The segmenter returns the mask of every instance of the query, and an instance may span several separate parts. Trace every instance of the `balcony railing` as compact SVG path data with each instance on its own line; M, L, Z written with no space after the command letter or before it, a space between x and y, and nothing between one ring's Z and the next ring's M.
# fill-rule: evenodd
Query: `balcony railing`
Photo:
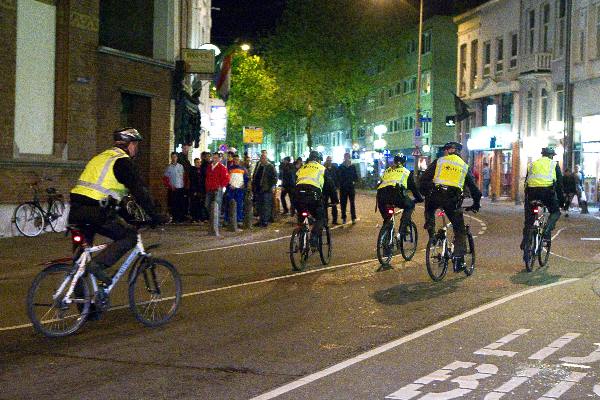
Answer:
M519 69L521 73L536 72L549 72L551 68L552 53L535 53L528 55L524 56L520 61L520 69Z

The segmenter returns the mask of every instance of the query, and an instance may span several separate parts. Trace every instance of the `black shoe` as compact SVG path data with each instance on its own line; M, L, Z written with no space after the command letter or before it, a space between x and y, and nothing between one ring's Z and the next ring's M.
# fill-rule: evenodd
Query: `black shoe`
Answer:
M459 272L464 270L465 269L465 265L464 256L454 256L453 259L454 272Z
M112 284L112 278L103 271L109 267L105 265L92 260L85 269L90 273L93 274L96 279L104 286L107 287Z
M318 236L311 236L310 240L310 244L311 250L316 251L318 250L319 243Z
M346 224L346 218L342 218L342 224Z
M526 241L527 240L523 239L520 244L520 249L523 250L525 249Z

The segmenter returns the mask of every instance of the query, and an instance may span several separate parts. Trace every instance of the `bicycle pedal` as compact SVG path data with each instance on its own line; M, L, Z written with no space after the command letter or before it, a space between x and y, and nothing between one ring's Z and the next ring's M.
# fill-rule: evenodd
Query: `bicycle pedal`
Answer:
M109 297L105 290L101 288L96 292L95 299L95 304L98 311L101 312L106 311L110 306L110 302Z

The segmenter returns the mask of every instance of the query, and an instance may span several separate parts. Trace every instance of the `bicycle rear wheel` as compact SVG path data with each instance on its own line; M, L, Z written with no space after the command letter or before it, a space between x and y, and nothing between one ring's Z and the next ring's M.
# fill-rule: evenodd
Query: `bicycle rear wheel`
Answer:
M528 232L524 250L524 254L523 258L525 263L526 270L529 272L533 272L533 267L535 263L536 256L537 238L538 234L536 229L530 229Z
M58 228L59 222L63 215L65 210L65 205L63 201L59 199L54 200L50 208L48 216L48 222L51 228L54 232L58 232Z
M290 258L292 265L293 271L302 271L306 266L307 261L310 249L309 242L309 232L303 228L299 227L294 230L291 237L290 244Z
M332 246L331 235L329 227L325 226L323 229L321 234L319 238L319 253L322 264L325 265L329 264L331 258L332 250Z
M168 322L175 314L180 304L182 292L181 279L179 274L174 266L165 260L157 258L146 258L141 264L134 278L129 287L129 298L130 308L136 319L145 326L154 327L162 325Z
M27 312L35 330L48 337L63 337L73 334L85 323L90 309L91 297L91 291L87 280L83 276L78 280L71 298L72 302L67 305L63 300L72 280L70 273L72 267L66 264L55 264L44 269L36 276L28 292L27 301ZM57 299L52 299L61 285L65 286Z
M396 245L396 240L394 236L394 228L393 223L391 219L385 221L380 230L378 235L377 244L377 257L381 265L389 265L392 258L394 254L394 249Z
M403 257L406 261L410 261L413 257L416 251L418 243L418 235L417 228L416 224L412 221L407 224L401 225L399 229L399 242L401 253Z
M551 241L542 240L540 244L540 248L538 251L538 262L540 267L545 267L547 264L549 259L551 248Z
M428 274L433 281L441 281L447 273L448 265L448 257L446 257L445 250L447 238L442 239L434 237L428 241L426 252L426 265Z
M470 276L472 275L475 269L475 263L476 261L474 240L472 234L468 230L467 235L467 247L464 258L465 267L464 271L465 275Z
M38 206L29 202L20 204L15 210L14 217L16 227L20 233L27 237L34 237L39 235L45 228L45 219L42 211Z

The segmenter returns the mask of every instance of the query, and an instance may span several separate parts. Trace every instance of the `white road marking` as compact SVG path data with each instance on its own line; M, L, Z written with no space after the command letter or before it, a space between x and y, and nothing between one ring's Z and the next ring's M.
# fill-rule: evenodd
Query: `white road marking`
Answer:
M584 369L589 369L592 367L585 365L570 363L565 363L567 362L560 364L567 367L581 368Z
M529 357L529 359L536 360L543 360L573 340L581 335L580 333L567 333L547 346L543 348L534 354Z
M565 357L560 359L560 361L565 361L563 362L570 363L587 364L594 363L600 361L600 348L600 344L597 343L594 345L599 346L599 348L591 352L588 356L582 357Z
M596 238L591 237L587 238L583 238L582 236L581 240L584 241L600 241L600 238L594 237Z
M474 352L474 354L483 355L492 355L502 357L512 357L518 353L513 351L497 350L497 349L530 331L530 329L520 329L508 335L507 335L493 343L490 344L481 349Z
M498 400L505 396L507 393L511 392L520 386L532 377L538 374L540 370L539 368L527 368L522 371L517 371L517 376L512 378L507 382L503 384L487 395L483 400Z
M556 400L565 393L573 386L584 378L588 373L576 372L572 372L564 379L559 382L551 389L542 396L537 400Z
M561 228L556 232L557 233L553 236L552 236L551 240L553 240L557 237L558 237L561 232L567 228L565 227Z
M493 308L515 299L541 290L560 285L572 283L580 280L580 278L573 278L543 286L531 288L497 300L493 302L486 304L459 315L435 324L403 337L395 340L354 357L331 366L323 370L314 373L255 397L250 400L269 400L335 373L356 364L386 352L406 343L472 316Z

